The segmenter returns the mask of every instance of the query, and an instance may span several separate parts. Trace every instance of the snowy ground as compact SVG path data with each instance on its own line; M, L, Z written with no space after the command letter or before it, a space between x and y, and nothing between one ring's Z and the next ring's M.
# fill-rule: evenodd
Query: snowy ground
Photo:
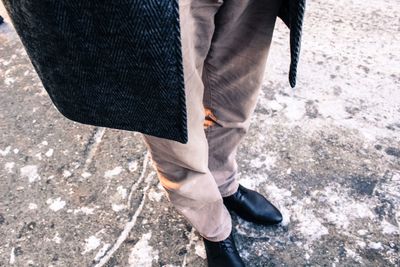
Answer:
M400 37L399 32L400 2L396 0L369 1L353 0L308 1L297 87L294 92L288 87L287 74L289 61L287 29L280 20L277 25L265 80L252 125L238 153L239 181L244 185L263 193L283 211L285 217L281 226L263 227L243 221L233 214L234 234L241 255L249 266L400 266ZM159 184L151 161L139 134L82 125L65 119L53 107L10 24L6 23L0 27L0 266L206 266L204 248L200 236L169 204ZM0 14L5 16L4 9L0 4Z

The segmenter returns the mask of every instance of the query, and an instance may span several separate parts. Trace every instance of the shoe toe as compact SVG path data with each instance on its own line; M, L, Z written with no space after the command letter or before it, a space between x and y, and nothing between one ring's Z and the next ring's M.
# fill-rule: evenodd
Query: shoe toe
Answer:
M254 200L253 203L257 203L257 206L253 208L253 210L256 214L255 215L258 219L260 223L266 224L269 225L277 224L281 222L283 218L281 212L269 201L262 195L256 192L253 196L258 200Z
M239 216L248 221L260 224L267 225L273 225L278 224L283 220L282 215L280 211L268 200L261 194L254 190L245 187L240 184L238 191L232 195L228 197L224 197L224 204L231 210L235 211Z
M263 216L262 216L264 220L265 221L269 224L277 224L281 222L283 218L281 213L278 209L273 206L272 206L264 212Z

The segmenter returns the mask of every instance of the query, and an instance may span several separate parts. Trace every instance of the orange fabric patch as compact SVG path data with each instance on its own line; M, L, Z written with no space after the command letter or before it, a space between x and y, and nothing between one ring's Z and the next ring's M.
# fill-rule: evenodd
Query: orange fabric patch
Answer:
M206 107L204 107L205 113L205 119L203 124L204 128L205 129L213 125L214 125L217 120L217 119L210 109Z

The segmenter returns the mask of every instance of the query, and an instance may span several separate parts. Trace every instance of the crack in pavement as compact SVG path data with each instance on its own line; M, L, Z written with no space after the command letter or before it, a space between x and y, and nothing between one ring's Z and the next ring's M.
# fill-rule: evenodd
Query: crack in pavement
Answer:
M92 134L89 139L87 145L86 143L85 149L83 153L83 157L85 158L85 162L83 168L83 172L86 172L92 162L93 158L102 139L106 130L106 128L100 127L96 127L92 133Z
M136 223L137 219L141 212L143 208L145 201L146 198L148 194L148 191L152 183L151 184L153 176L154 178L154 173L151 173L147 178L147 184L145 188L143 190L143 196L141 202L139 206L131 218L130 221L128 221L120 235L111 248L105 252L105 254L98 260L96 265L93 265L93 267L100 267L104 266L108 262L118 249L121 245L128 237L131 230L132 230ZM94 259L93 262L97 262Z
M148 149L144 157L142 170L141 174L139 178L131 187L128 197L127 203L127 207L130 209L132 204L131 203L132 196L133 192L137 189L139 185L142 181L147 170L147 166L148 166L150 151L149 153Z

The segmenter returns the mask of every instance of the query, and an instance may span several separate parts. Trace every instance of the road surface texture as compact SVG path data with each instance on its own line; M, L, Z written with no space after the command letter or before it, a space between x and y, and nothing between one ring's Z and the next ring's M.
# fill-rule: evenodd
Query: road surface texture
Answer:
M285 219L280 226L264 227L246 222L233 214L234 236L241 255L248 266L400 266L400 54L400 37L399 32L400 2L396 0L369 1L357 0L308 0L297 86L294 92L288 85L287 76L289 60L288 31L281 21L277 23L264 81L250 129L238 152L239 180L243 185L261 192L281 209ZM75 123L65 118L55 109L36 74L2 6L0 12L6 21L0 29L0 266L165 266L206 266L204 247L200 236L169 203L159 183L149 155L139 133L94 127Z

